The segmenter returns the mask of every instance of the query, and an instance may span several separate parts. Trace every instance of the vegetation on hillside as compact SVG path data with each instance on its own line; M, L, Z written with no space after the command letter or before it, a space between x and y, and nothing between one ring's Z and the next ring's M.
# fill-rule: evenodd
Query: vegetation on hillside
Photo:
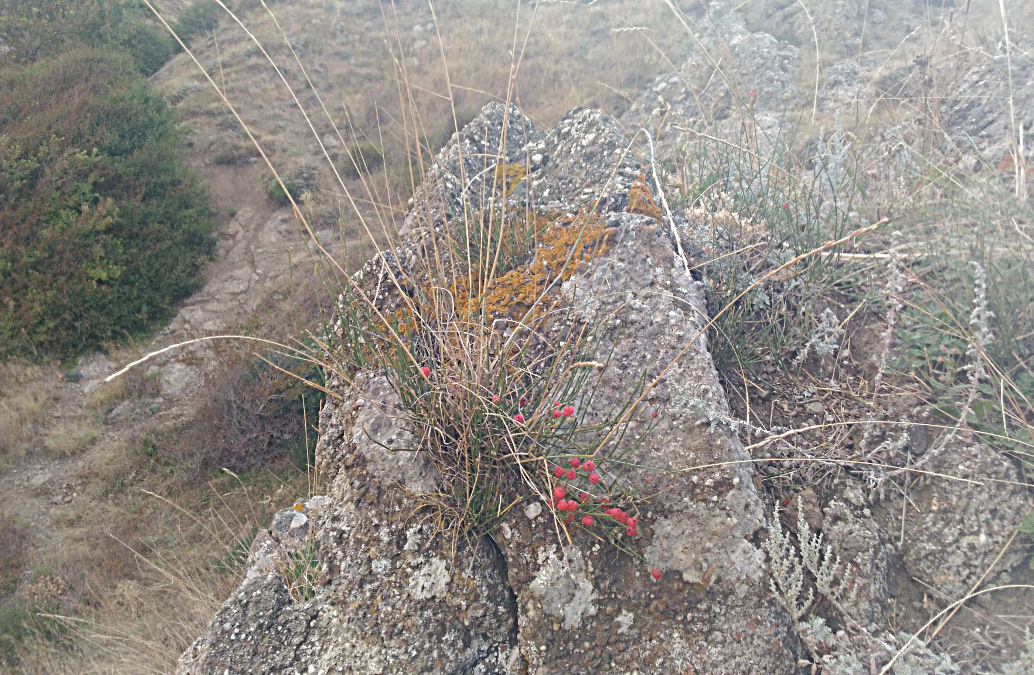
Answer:
M129 4L49 2L0 4L0 37L9 48L0 77L0 294L0 359L13 355L72 357L82 351L144 332L169 315L174 301L198 287L197 268L211 254L213 221L207 197L194 175L183 167L180 138L170 106L141 74L156 70L170 52Z
M154 73L170 58L177 48L175 41L151 19L150 13L142 3L125 0L0 0L0 42L9 50L1 56L3 61L15 63L33 63L65 52L77 46L89 46L106 51L124 52L131 58L137 70L146 76Z

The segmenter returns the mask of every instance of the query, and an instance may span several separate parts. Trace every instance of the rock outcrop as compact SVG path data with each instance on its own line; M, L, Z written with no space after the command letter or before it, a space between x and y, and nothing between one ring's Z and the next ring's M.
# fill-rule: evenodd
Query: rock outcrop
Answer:
M668 214L653 198L630 148L652 152L658 164L679 159L676 126L707 125L708 132L735 142L749 114L759 148L779 136L783 95L804 96L795 86L798 47L760 32L719 3L709 9L714 38L702 37L682 73L710 73L703 48L740 65L694 85L685 77L660 77L619 123L598 111L576 109L545 133L517 110L491 104L441 151L413 202L395 249L379 253L361 274L382 310L396 311L398 294L417 292L393 279L417 279L426 260L445 254L434 243L461 219L510 209L539 215L591 211L606 235L606 253L560 276L524 274L502 290L533 296L550 293L566 319L542 323L545 346L561 343L571 323L596 326L594 351L605 355L592 404L575 410L580 424L605 424L611 403L644 391L645 419L628 422L627 434L645 439L617 466L598 465L603 483L622 482L637 496L638 530L618 548L586 528L564 527L547 495L525 492L484 537L455 536L428 506L444 481L426 455L409 451L422 443L393 385L379 373L362 373L349 383L332 376L316 454L326 493L283 512L252 548L246 579L180 662L179 672L514 673L793 673L813 664L833 672L867 672L895 657L900 672L961 672L947 653L890 630L914 577L947 603L963 597L989 571L1004 581L1022 556L1004 551L1027 506L1027 495L1012 461L983 445L955 443L939 449L926 470L976 483L945 482L928 475L909 488L907 509L878 500L872 484L847 470L825 490L807 488L783 502L797 548L787 555L804 557L796 511L821 539L825 563L836 558L843 594L820 589L814 571L802 583L822 595L792 618L784 606L804 597L776 600L762 549L772 514L750 457L729 428L730 410L707 349L705 285L687 254L700 249L690 238L701 229L690 212ZM978 111L971 92L1001 92L1001 81L972 68L944 106L945 132L968 139L984 160L1001 158L1006 117ZM858 96L859 63L831 71L817 101L825 105ZM900 467L929 450L928 438L891 461ZM541 245L528 265L549 268L549 250ZM899 86L921 86L923 78L895 72ZM885 80L864 86L888 89ZM1030 66L1018 58L1017 73Z
M754 471L734 435L707 420L705 412L728 409L700 329L704 325L703 290L676 254L669 230L651 216L626 210L639 166L624 153L628 141L614 120L593 110L575 110L548 134L539 134L517 113L492 104L441 153L424 190L442 190L430 212L409 220L400 247L382 260L404 269L425 254L426 223L445 224L448 205L505 159L499 149L507 113L506 161L521 163L528 175L509 198L527 201L530 190L552 210L596 203L614 239L606 256L562 285L564 300L578 313L609 312L609 324L599 332L600 350L610 355L595 400L605 402L627 393L629 381L658 381L649 394L650 408L663 413L630 459L621 479L641 494L639 531L626 554L579 529L561 533L549 504L533 496L509 511L492 533L469 545L420 516L421 496L433 492L439 479L422 454L400 451L417 445L390 385L376 374L363 375L347 387L338 379L330 386L342 399L329 401L322 414L317 459L328 487L326 497L300 504L280 517L271 534L253 545L247 578L180 662L180 673L286 671L374 673L794 672L804 649L789 616L768 591L762 555L753 540L766 521ZM299 567L320 570L314 597L306 599ZM590 422L607 413L602 408L577 411ZM460 151L470 165L460 169ZM709 470L682 471L705 464Z

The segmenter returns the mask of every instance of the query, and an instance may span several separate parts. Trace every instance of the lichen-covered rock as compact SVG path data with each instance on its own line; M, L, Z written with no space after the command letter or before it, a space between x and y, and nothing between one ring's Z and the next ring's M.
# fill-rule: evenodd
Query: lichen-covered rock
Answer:
M558 533L548 510L532 520L519 511L506 520L510 534L498 543L507 559L510 584L518 596L520 644L533 673L614 671L739 673L754 672L793 672L802 648L787 613L770 598L761 557L751 540L764 518L752 468L746 463L678 473L682 469L748 459L734 438L719 426L712 428L702 411L728 410L702 335L662 376L662 372L704 325L702 288L686 274L664 227L649 217L621 212L608 217L607 223L617 231L610 251L589 279L566 285L568 296L606 297L611 304L601 311L613 312L613 329L606 331L601 351L611 356L601 383L600 401L612 400L645 371L648 381L662 377L649 396L650 405L661 412L660 422L635 455L624 479L635 488L655 495L643 504L641 551L645 561L621 554L581 532L569 542ZM595 129L596 137L619 133L602 124ZM591 422L601 411L585 410L578 413ZM659 582L650 577L651 569L664 571ZM597 293L605 284L610 293Z
M501 198L573 211L594 204L611 235L607 254L564 278L558 291L577 317L607 316L596 337L600 353L609 355L599 385L600 408L578 409L579 424L600 422L609 404L641 376L654 383L646 401L660 416L620 479L640 495L640 530L625 553L579 529L563 533L548 504L532 499L509 511L492 535L469 544L440 530L424 508L440 481L423 455L405 451L419 445L392 388L380 376L362 375L349 387L332 377L328 386L342 397L323 409L317 462L330 488L308 521L318 552L320 584L313 599L295 606L276 575L254 575L219 612L243 625L253 618L266 626L264 635L313 611L307 630L290 632L291 649L275 656L273 670L373 673L795 672L804 648L787 613L770 597L761 555L752 541L765 517L752 464L732 434L709 419L710 412L729 413L703 337L703 289L676 257L667 223L624 210L639 167L623 153L629 142L614 120L595 111L575 110L551 132L541 136L523 119L521 135L504 134L502 116L515 114L490 105L457 140L473 154L485 139L508 139L505 161L521 165L521 183ZM496 172L476 164L462 165L456 146L440 153L435 173L424 186L445 185L445 196L409 219L400 246L369 269L363 283L383 283L386 270L409 273L427 250L429 228L448 227L449 205L457 190ZM218 618L181 661L182 673L258 671L270 652L269 642L241 643L230 638ZM294 510L277 519L279 531L298 521ZM628 433L636 437L649 423L631 421ZM564 326L546 321L542 330L560 335ZM601 468L606 482L617 478Z
M692 47L677 74L666 74L657 78L622 118L622 125L631 132L651 125L656 132L675 124L692 128L709 127L729 118L731 112L742 106L749 106L752 112L785 110L803 94L797 86L797 72L800 59L800 48L763 31L751 31L743 17L729 2L711 2L706 20L694 23L692 18L684 15L695 38L687 41Z
M957 481L933 476L922 477L918 487L910 490L902 554L907 570L945 600L952 602L963 598L989 568L1019 524L1020 519L1027 509L1027 494L1017 470L1009 460L993 449L979 443L969 444L955 439L939 450L926 466L926 470L976 482L961 486ZM995 572L1009 572L1022 558L1022 551L1011 550L996 565Z
M254 673L287 672L305 659L310 632L316 633L327 624L319 603L312 601L303 605L293 605L283 578L274 571L245 580L217 613L208 630L181 656L177 673Z
M275 516L272 534L255 547L246 581L221 609L207 631L180 660L179 673L307 672L368 673L516 673L516 606L506 583L505 564L492 542L486 538L473 547L444 536L420 514L420 491L434 487L434 478L420 455L388 449L394 444L407 444L411 432L393 407L397 404L382 378L370 378L351 391L338 379L329 384L346 396L343 401L330 400L322 412L317 461L328 468L328 495L311 499L303 511L288 509ZM268 542L299 541L299 532L308 532L317 551L319 587L314 598L294 606L283 577L285 559L299 546L275 547ZM291 527L305 516L307 524ZM275 570L261 575L257 569Z

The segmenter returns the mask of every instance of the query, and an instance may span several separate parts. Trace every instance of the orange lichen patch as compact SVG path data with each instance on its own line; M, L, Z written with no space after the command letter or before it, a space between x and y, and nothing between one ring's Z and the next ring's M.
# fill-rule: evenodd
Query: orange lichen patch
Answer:
M383 313L391 329L380 320L370 321L366 340L359 350L366 363L378 362L385 358L394 358L391 331L404 339L417 336L433 324L440 328L448 324L460 327L460 334L471 335L497 331L506 327L536 328L561 302L560 285L577 274L586 272L593 262L609 250L614 233L598 214L584 210L573 216L537 216L520 223L514 215L507 227L532 233L521 255L509 269L497 268L498 275L493 275L482 269L492 263L473 262L469 275L464 264L455 260L422 284L420 292L408 302L403 299ZM439 345L457 337L452 331L436 331Z
M492 276L490 271L495 270L495 275L500 275L524 263L529 253L533 250L542 235L556 219L542 216L525 217L512 216L497 226L491 228L491 236L486 243L484 251L476 256L476 264L472 266L484 277Z
M504 318L527 325L533 323L556 306L559 300L556 286L568 280L594 260L608 251L614 233L597 214L582 212L574 217L565 217L550 224L537 236L532 260L527 264L516 267L491 280L479 293L470 294L466 277L457 279L452 289L460 316L482 317L485 326L492 326L496 320Z
M651 190L640 173L628 194L628 204L625 210L629 213L635 213L645 215L653 218L659 221L661 218L661 210L654 200Z

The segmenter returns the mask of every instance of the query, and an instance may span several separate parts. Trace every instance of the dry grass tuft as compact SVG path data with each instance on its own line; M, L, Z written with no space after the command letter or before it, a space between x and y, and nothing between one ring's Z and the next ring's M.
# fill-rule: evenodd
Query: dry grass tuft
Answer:
M90 446L98 438L98 431L91 422L79 422L47 431L43 437L43 446L52 453L67 456L78 454Z
M48 397L42 367L13 362L0 365L0 461L8 460L24 452L39 435L38 425L46 418Z

